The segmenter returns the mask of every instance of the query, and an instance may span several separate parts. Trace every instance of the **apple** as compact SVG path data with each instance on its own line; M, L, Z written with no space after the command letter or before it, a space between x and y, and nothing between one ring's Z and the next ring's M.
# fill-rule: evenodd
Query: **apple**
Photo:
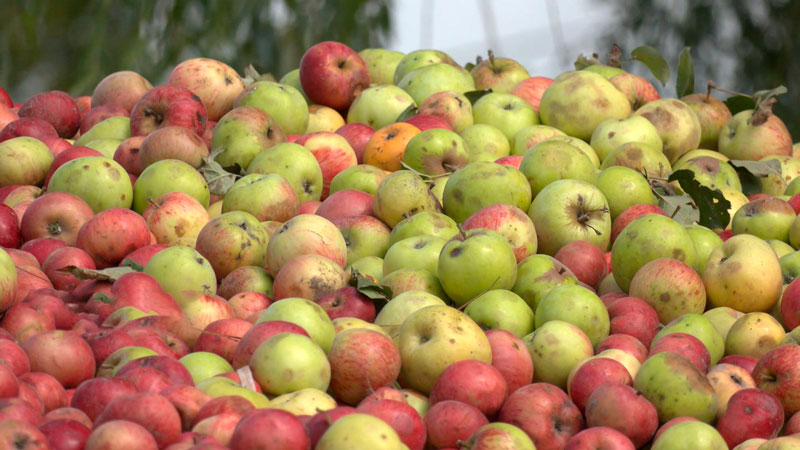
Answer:
M546 322L554 320L566 321L580 328L590 340L593 346L609 335L609 322L608 313L600 298L588 289L577 285L562 285L554 288L542 297L534 313L535 317L535 322L537 329L541 328Z
M602 161L615 149L621 145L630 142L641 142L658 147L662 147L662 141L657 128L648 120L641 116L632 116L627 118L607 120L598 125L595 129L590 139L590 144L597 153L598 158Z
M698 448L717 449L721 450L728 447L723 437L713 426L697 421L685 421L674 425L666 430L654 440L651 450L665 450L675 448L682 448L686 442L692 442L698 444Z
M229 444L231 449L240 450L260 447L268 443L276 448L308 448L311 444L302 423L298 418L287 412L268 408L261 410L256 410L244 414L236 425L231 436ZM264 430L271 430L266 434Z
M779 155L792 156L792 141L789 132L781 119L773 114L768 114L765 120L756 123L753 110L745 110L739 112L732 117L719 132L718 149L720 153L732 159L757 161L769 155Z
M232 108L234 101L244 88L242 80L233 68L222 62L207 58L192 58L183 61L170 72L167 83L172 85L185 87L198 96L208 111L208 120L216 121Z
M560 248L556 253L554 257L567 267L577 277L580 282L592 287L597 286L602 279L609 272L602 252L594 245L587 241L578 240L569 243Z
M101 121L88 130L75 140L74 145L94 147L97 143L102 146L109 145L112 140L121 141L117 145L122 141L131 137L130 128L130 120L127 116L113 116ZM107 149L111 154L106 156L111 158L117 146Z
M701 127L698 117L688 105L680 100L667 98L655 100L644 105L633 113L633 116L641 116L650 121L658 131L663 143L663 151L671 163L675 163L682 155L697 148L701 138Z
M794 386L795 374L797 372L796 357L800 352L800 346L790 344L777 347L760 358L753 371L753 378L758 388L776 395L783 406L786 417L790 416L800 409L800 402L795 394L796 390Z
M655 309L661 323L667 323L686 313L701 313L705 310L706 300L706 291L700 276L695 270L679 260L671 258L657 258L640 267L631 280L628 292L632 296L644 300Z
M238 97L234 105L237 108L247 106L258 108L271 117L285 134L296 134L305 132L309 122L309 115L307 106L302 94L292 86L269 81L256 81L245 88Z
M322 192L322 172L319 164L314 156L306 147L293 143L279 143L257 153L247 167L247 174L278 174L283 176L293 188L299 202L303 202L311 200L319 200Z
M327 389L331 379L331 366L325 356L324 351L309 338L295 333L280 333L269 338L260 344L252 356L249 364L255 379L265 393L272 395L279 395L307 388Z
M127 209L131 207L134 192L130 179L122 166L110 158L102 157L84 157L67 162L54 172L47 187L49 192L63 192L70 193L82 198L92 209L96 213L107 209L116 208ZM97 184L102 184L105 188L101 190L96 189Z
M557 387L546 383L534 383L518 389L509 395L498 416L498 420L519 427L531 438L537 448L547 449L562 448L570 438L584 427L584 421L579 410L570 400L566 393Z
M788 330L794 330L800 323L800 297L797 292L800 283L796 283L792 281L785 288L781 298L778 303L781 311L780 318Z
M764 240L773 239L785 242L790 242L790 230L796 217L794 210L788 202L776 197L770 197L750 201L738 209L732 218L731 227L734 235L749 234L756 236Z
M432 405L447 400L455 400L476 407L487 417L493 417L500 409L509 394L507 382L500 371L488 363L476 360L462 360L454 363L445 369L437 379L431 390L429 397Z
M220 118L215 126L211 144L211 148L221 148L225 149L214 159L224 167L229 167L237 164L244 169L248 169L254 157L262 150L278 144L286 140L284 132L273 117L255 106L241 106L233 109Z
M691 416L705 422L712 422L716 416L717 405L715 391L704 375L687 359L675 353L665 352L650 356L642 365L634 380L634 388L641 392L656 408L661 422L665 422L673 418L683 415Z
M431 211L422 211L404 219L392 226L389 243L391 245L407 238L424 235L441 237L445 239L449 239L458 234L459 230L455 221L446 215L439 212Z
M322 174L323 184L321 196L320 198L324 200L329 194L331 181L337 174L350 167L357 165L357 158L353 149L345 138L338 134L331 132L317 132L301 136L295 143L305 146L314 156L318 161Z
M379 48L367 48L358 52L359 56L364 60L367 66L371 83L376 84L393 84L393 79L396 68L405 55L401 52Z
M243 266L235 269L224 278L221 281L217 291L217 294L231 301L232 297L240 293L260 293L268 296L272 296L272 279L262 267L254 266Z
M708 350L700 340L694 336L686 333L672 333L664 336L660 339L653 342L650 349L649 356L659 353L666 352L672 352L681 355L690 361L700 372L705 374L708 370L710 363L710 354ZM718 404L720 399L718 398Z
M38 141L42 142L47 139L52 138L58 138L58 134L54 127L48 122L42 119L34 117L24 117L12 121L6 124L0 132L0 143L18 137L27 137L34 138Z
M136 103L131 111L131 136L145 136L159 128L167 126L180 126L193 131L198 135L203 135L207 125L207 110L200 98L184 87L172 85L161 85L153 88L146 92Z
M587 156L573 145L567 142L548 139L534 146L525 153L519 169L526 177L531 187L532 194L534 198L547 186L555 181L565 179L581 180L592 183L595 179L595 167Z
M445 305L445 302L439 297L423 290L408 290L401 293L395 292L393 298L380 311L374 320L374 324L385 327L395 327L393 335L399 335L399 328L409 316L415 312L427 306L438 305Z
M392 84L376 84L365 89L357 96L348 109L347 118L347 123L365 123L375 130L396 122L397 118L410 106L415 105L413 98L404 90Z
M178 440L181 429L180 418L177 412L170 402L164 396L154 393L140 393L136 394L120 396L113 399L93 424L98 427L105 423L120 420L130 421L139 424L152 433L160 447L164 447Z
M631 206L645 204L656 205L657 199L651 190L647 178L640 173L628 167L620 166L610 166L598 173L596 179L595 184L608 199L612 221Z
M472 299L463 311L482 327L488 330L499 329L508 331L520 338L532 332L534 328L534 315L532 310L522 298L511 291L503 289L492 289Z
M14 419L5 420L0 423L0 446L10 449L47 449L51 448L46 435L36 426L25 421L14 418ZM154 445L151 450L156 450Z
M545 382L566 389L568 376L573 367L580 361L594 354L592 343L583 331L573 324L559 320L550 320L539 327L531 334L524 337L523 341L532 359L534 367L534 382Z
M99 212L81 226L76 239L76 245L88 253L100 269L114 266L120 263L126 255L137 249L150 245L151 236L144 218L129 209L117 208L109 208Z
M361 401L373 389L391 384L399 374L401 361L399 351L388 337L372 330L364 329L352 329L343 331L337 334L328 353L331 369L330 389L337 399L350 405L354 405Z
M416 135L407 143L403 156L403 161L407 167L422 173L433 176L446 174L455 171L468 163L468 155L465 142L459 135L452 131L444 129L427 129Z
M628 224L638 217L648 214L659 214L664 216L668 216L663 209L656 205L648 204L640 204L638 205L633 205L629 207L621 213L613 221L610 243L612 246L617 237Z
M441 206L423 179L416 173L406 170L400 170L390 174L383 179L377 189L373 206L373 215L380 219L390 227L394 227L402 220L424 211L440 212Z
M715 365L720 360L724 353L724 342L719 334L709 320L704 315L693 313L688 313L678 317L664 326L653 339L651 346L657 341L668 334L675 333L687 333L699 339L706 347L710 356L710 364Z
M527 210L530 204L531 194L531 186L520 171L508 166L504 166L493 162L473 162L454 172L450 177L444 188L443 198L444 212L458 223L463 222L476 212L488 206L499 204L507 204L515 206L523 210Z
M472 124L464 128L460 133L466 147L469 162L488 161L495 161L499 158L508 156L512 153L512 148L509 142L501 130L490 124L479 123L477 124ZM521 133L531 127L525 127L517 133Z
M553 80L550 78L538 76L534 76L520 81L513 88L510 93L516 95L524 100L533 108L538 112L542 95L547 88L552 84Z
M416 410L406 402L384 399L374 401L366 402L357 406L357 413L364 413L372 415L379 418L387 423L396 431L402 442L406 445L404 448L420 450L424 449L427 436L426 427L422 418Z
M346 45L335 41L326 41L314 45L307 49L300 61L299 74L303 90L311 101L339 110L346 110L360 93L370 85L370 75L366 63L356 52Z
M55 419L57 420L48 421L40 425L39 429L46 437L52 448L59 450L83 450L91 432L90 428L85 425L73 420L67 419Z
M19 185L41 185L45 179L54 157L45 144L33 137L21 136L0 142L0 180L0 186Z
M502 132L510 142L517 132L525 127L538 124L539 120L535 110L522 99L509 93L492 92L481 97L473 106L473 119L475 124L488 124L497 127Z
M278 300L293 297L315 301L343 287L347 284L348 275L341 266L326 257L315 254L306 254L295 257L285 263L275 277L273 289L274 298Z
M725 340L726 354L750 356L758 359L779 345L785 335L783 327L774 317L767 313L761 312L751 312L737 319L728 332Z
M37 198L30 204L21 218L19 226L23 241L27 242L35 239L48 237L58 239L69 245L75 245L80 228L94 216L92 209L83 199L73 194L57 192L49 192Z
M409 67L403 67L403 61L401 61L395 73L395 84L409 93L417 105L421 104L430 96L438 92L451 91L463 93L475 90L474 80L466 70L454 63L441 62L431 63L415 68L404 74L403 71ZM404 60L413 54L413 52L405 56ZM402 78L396 78L402 74Z
M364 450L368 449L379 450L390 450L404 448L409 448L404 445L396 431L382 419L368 414L360 413L353 413L341 417L330 425L320 438L315 448L317 450L336 450L346 448L356 450Z
M338 228L345 240L347 248L347 254L346 263L350 266L360 259L368 257L382 257L389 248L391 229L378 219L370 215L358 215L356 216L339 218L332 221Z
M255 324L272 321L284 321L293 323L302 327L316 344L326 352L330 349L335 336L335 332L330 319L324 309L312 301L301 298L288 298L272 303L257 320Z
M472 105L466 97L461 93L453 91L441 91L428 96L422 103L418 105L418 113L421 115L432 115L443 119L454 131L461 133L473 124Z
M488 424L487 418L476 408L468 404L453 400L445 400L433 405L425 415L424 420L427 432L427 444L433 448L455 448L483 426Z
M149 204L150 198L154 200L169 192L183 192L189 194L201 203L204 207L208 207L210 196L209 188L203 176L188 164L182 161L169 159L156 162L147 167L136 180L133 186L133 204L128 206L141 215Z
M673 170L690 170L695 174L695 178L699 183L712 189L725 187L740 190L742 189L740 180L733 166L724 161L712 156L697 156L689 158L687 154L673 165Z
M775 253L767 243L753 235L743 234L732 237L712 252L702 276L707 292L708 303L713 307L726 306L742 312L769 311L777 302L781 295L782 277L780 264ZM756 274L744 268L757 268L758 290L752 291L749 284ZM742 267L743 260L748 262Z
M627 96L633 110L636 110L642 106L652 101L659 99L659 95L654 86L644 78L638 75L631 73L622 73L610 77L609 80L616 87Z
M560 262L549 255L536 254L530 256L519 263L517 270L517 280L512 290L526 301L532 310L536 309L542 297L554 287L564 284L578 284L578 280L572 272Z
M404 239L393 244L388 249L383 256L383 273L388 274L400 269L406 268L427 270L435 275L438 275L438 260L442 249L448 241L443 238L434 236L422 235Z
M236 347L231 363L234 368L238 369L249 364L252 355L261 343L270 337L283 332L292 332L307 336L309 335L301 326L291 322L273 320L269 321L256 323L243 335Z
M29 358L21 346L17 344L15 340L7 336L6 338L0 339L0 362L10 367L16 376L18 377L30 371L31 367Z
M183 192L169 192L154 200L147 206L142 215L146 222L148 228L153 234L159 244L194 246L198 235L202 229L210 220L210 216L202 204L193 197Z
M94 357L91 349L84 339L77 335L66 331L57 330L53 331L46 331L32 336L23 343L23 347L30 360L32 371L49 373L67 388L76 387L83 381L90 378L94 375L95 363Z
M552 84L542 94L539 109L539 113L543 124L553 126L563 131L567 134L588 141L596 127L604 121L610 119L625 119L631 114L631 106L626 96L601 75L586 71L570 71L562 74L555 78Z
M710 369L706 376L717 394L717 417L721 418L727 410L730 398L737 392L743 389L755 388L755 383L749 371L739 366L723 362L721 362Z
M263 266L265 261L268 238L257 217L245 211L237 210L225 213L205 224L197 236L195 247L196 251L205 257L211 265L216 275L216 279L221 280L236 268L249 265Z
M35 117L46 121L52 125L56 130L59 136L63 138L70 138L74 136L79 129L81 119L79 110L74 98L65 92L61 91L50 91L34 95L21 105L18 112L20 118L27 117Z
M353 149L357 157L357 162L362 165L363 161L363 154L367 143L375 132L373 128L366 124L355 122L346 124L335 131L338 134L342 135L346 139Z
M217 282L214 270L209 261L193 248L185 246L171 246L154 255L144 267L144 273L150 275L158 281L163 290L176 299L183 290L205 291L211 293L216 293Z
M629 438L636 448L640 448L651 439L658 426L658 414L656 408L646 399L630 386L622 384L608 384L597 387L587 398L585 414L587 427L609 427L623 434Z

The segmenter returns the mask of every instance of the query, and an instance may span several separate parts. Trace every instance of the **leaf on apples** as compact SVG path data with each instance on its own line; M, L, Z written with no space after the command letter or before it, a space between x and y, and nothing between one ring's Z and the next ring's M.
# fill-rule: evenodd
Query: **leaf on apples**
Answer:
M143 266L132 259L125 259L118 265L121 267L129 267L133 269L138 272L140 272L144 271L144 266Z
M251 63L245 67L243 71L245 75L242 79L246 87L257 81L276 81L275 77L271 73L261 74L255 68Z
M693 62L691 54L691 47L686 46L681 52L679 56L679 61L677 71L676 89L678 98L681 98L694 92L694 85L695 79Z
M478 90L466 92L465 91L464 95L470 102L473 105L482 97L487 94L491 93L493 91L490 89L483 90Z
M778 160L759 161L739 160L732 160L728 162L736 171L739 177L742 187L742 192L746 195L751 195L761 191L762 184L761 179L772 174L782 176L781 166Z
M725 198L720 190L710 188L701 184L696 180L693 172L689 170L678 170L669 175L668 182L677 181L681 187L691 198L699 213L699 217L697 221L700 225L710 228L725 228L731 220L730 216L728 212L731 206L730 202Z
M223 196L228 192L235 182L241 176L237 173L233 173L228 171L215 161L215 158L224 151L224 148L217 148L212 150L208 157L203 158L203 164L198 170L203 176L208 184L209 190L212 194Z
M777 101L777 97L788 92L787 88L782 85L774 89L758 91L754 94L755 104L754 112L749 119L747 123L757 126L761 125L767 121L772 113L772 107Z
M124 274L138 272L131 266L114 267L98 270L83 268L72 265L70 265L57 270L60 272L65 272L71 274L80 280L94 280L114 282Z
M738 95L732 96L722 102L727 106L733 116L734 115L744 110L755 109L755 101L752 97L743 95Z
M642 62L663 85L666 85L670 78L670 67L659 51L652 47L648 46L639 46L631 52L631 57L635 60Z
M692 199L688 194L673 195L663 194L656 194L659 198L659 206L675 221L683 225L689 225L698 222L700 217L699 212Z
M112 297L103 292L97 292L99 293L95 293L90 297L93 299L97 301L99 301L106 304L111 304L115 299L115 297Z
M574 63L575 70L582 70L590 66L595 65L602 64L598 59L598 54L594 53L591 57L587 57L582 54L580 54Z
M392 297L393 293L390 287L382 285L372 278L363 274L356 270L353 270L349 282L349 284L357 289L362 294L373 300L378 300L389 301Z
M409 118L414 116L418 113L418 109L416 105L412 104L411 104L396 118L395 122L402 122Z

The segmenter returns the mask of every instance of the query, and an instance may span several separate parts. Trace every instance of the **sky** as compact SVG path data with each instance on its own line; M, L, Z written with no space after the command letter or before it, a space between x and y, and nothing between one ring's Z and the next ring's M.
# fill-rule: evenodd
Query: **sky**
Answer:
M582 0L399 0L394 3L392 14L392 36L387 47L404 53L423 48L431 48L444 51L461 64L474 61L479 53L486 59L486 51L491 48L496 56L510 57L525 66L531 75L552 77L573 68L573 63L580 53L590 56L594 51L604 56L608 48L598 48L600 38L612 20L612 10L605 2Z

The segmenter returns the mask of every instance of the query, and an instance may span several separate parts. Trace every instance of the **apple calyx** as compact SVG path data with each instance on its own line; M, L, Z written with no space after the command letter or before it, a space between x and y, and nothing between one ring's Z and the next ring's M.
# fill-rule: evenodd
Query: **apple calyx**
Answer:
M49 235L52 236L56 236L60 235L63 231L63 227L61 226L60 222L56 221L57 222L52 222L47 224L46 228Z
M603 215L609 213L609 208L605 204L602 208L589 209L585 209L584 200L582 195L578 195L577 202L569 207L576 218L576 221L582 226L590 229L595 232L598 236L603 233L588 223L595 218L597 214Z

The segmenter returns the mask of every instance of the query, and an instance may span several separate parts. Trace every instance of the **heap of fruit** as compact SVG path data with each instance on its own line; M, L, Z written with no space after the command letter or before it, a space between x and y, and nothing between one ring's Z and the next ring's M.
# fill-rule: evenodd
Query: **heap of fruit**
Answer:
M296 69L277 82L255 75L244 78L223 62L201 58L183 61L159 87L131 71L111 73L87 96L75 98L61 91L42 92L18 105L0 88L0 344L0 447L16 449L496 449L683 448L795 449L800 440L800 281L800 160L785 126L769 109L780 89L721 100L693 92L690 54L683 54L678 69L679 98L661 98L649 80L619 68L619 53L606 64L582 57L579 68L552 79L532 76L515 60L493 56L462 68L442 51L355 50L334 41L311 46ZM652 48L631 52L663 82L671 70Z

